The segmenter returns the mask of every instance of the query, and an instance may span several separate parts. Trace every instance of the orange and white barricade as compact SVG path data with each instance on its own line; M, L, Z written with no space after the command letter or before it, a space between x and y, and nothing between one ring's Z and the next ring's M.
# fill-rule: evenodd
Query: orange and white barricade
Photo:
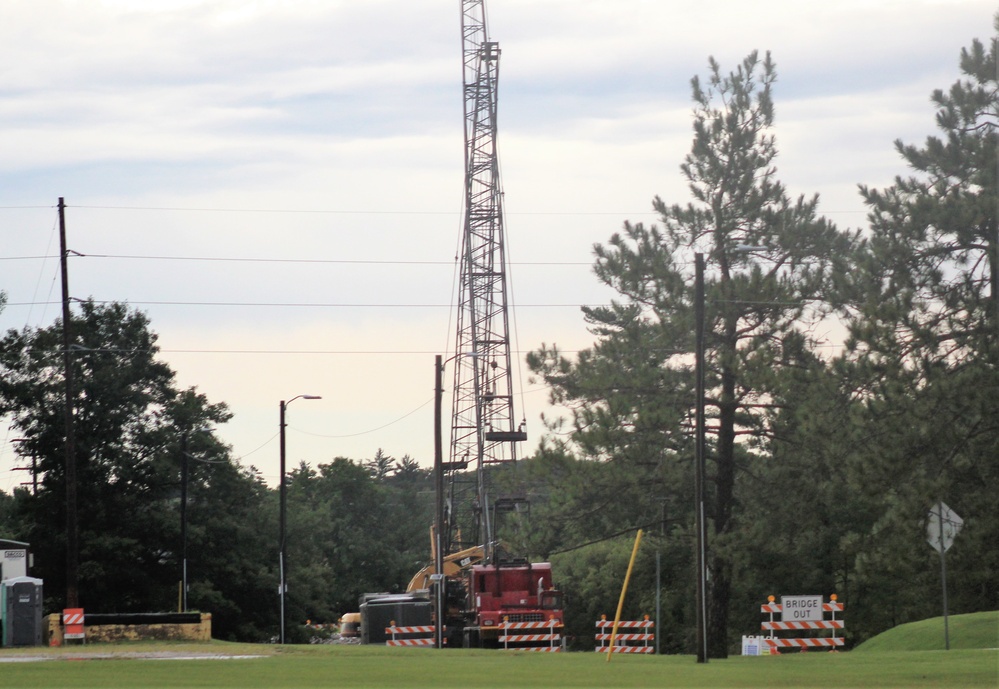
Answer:
M837 596L833 594L828 602L821 601L821 596L784 596L781 603L775 603L775 596L768 596L768 603L761 605L761 612L769 615L769 619L761 622L761 630L769 632L769 636L763 639L771 654L779 654L781 648L796 648L804 651L813 648L828 648L832 651L844 645L844 638L836 633L845 627L844 620L836 618L836 613L844 610L843 604L837 601ZM831 630L831 636L824 636L781 638L774 635L774 631L799 631L801 630ZM825 616L826 612L832 614L828 620ZM781 619L774 619L777 614L781 615Z
M85 617L83 608L73 608L69 609L64 609L62 618L63 626L63 640L78 640L85 644Z
M635 621L618 621L618 632L613 639L613 646L610 645L614 623L604 615L596 624L598 631L595 637L597 644L594 651L605 653L630 653L651 654L655 652L654 646L649 643L655 639L654 628L655 624L646 614L643 620ZM621 632L622 629L629 630L643 630Z
M385 629L385 634L391 637L386 640L386 646L435 647L435 625L408 626L402 627L395 626L394 619L390 626ZM442 627L442 633L445 631Z
M516 650L538 652L560 652L562 648L562 624L552 616L547 622L510 622L506 616L501 624L501 634L498 639L504 650Z

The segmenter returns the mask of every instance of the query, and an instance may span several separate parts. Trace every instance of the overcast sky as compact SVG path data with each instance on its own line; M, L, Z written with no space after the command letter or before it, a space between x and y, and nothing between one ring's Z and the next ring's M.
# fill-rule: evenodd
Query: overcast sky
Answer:
M229 404L235 418L217 431L240 459L277 482L279 401L303 394L324 396L320 401L297 400L288 410L288 462L371 458L377 449L432 464L433 356L453 348L454 256L461 236L462 154L460 0L0 0L0 286L10 302L0 315L0 330L50 325L59 314L57 198L66 197L69 241L71 295L127 302L147 313L178 383ZM780 73L775 93L779 176L793 194L821 194L820 210L842 227L864 226L856 184L885 185L905 170L891 143L898 138L917 144L934 131L930 93L957 80L960 48L991 37L995 3L981 0L699 0L488 0L490 37L501 44L499 142L506 202L516 359L545 342L570 352L590 344L578 307L610 298L591 274L592 246L606 240L626 220L650 222L652 197L683 203L688 197L678 169L691 140L690 77L706 74L709 55L729 71L752 50L771 51ZM517 415L527 417L531 452L540 436L547 395L521 365L515 377ZM17 435L0 424L0 491L24 481L10 441Z

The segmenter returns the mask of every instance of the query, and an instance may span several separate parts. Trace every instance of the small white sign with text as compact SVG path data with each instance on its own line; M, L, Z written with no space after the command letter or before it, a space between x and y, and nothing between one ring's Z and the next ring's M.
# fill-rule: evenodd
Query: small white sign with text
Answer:
M780 620L784 622L805 621L823 621L823 597L819 595L810 595L808 596L781 596L782 616Z

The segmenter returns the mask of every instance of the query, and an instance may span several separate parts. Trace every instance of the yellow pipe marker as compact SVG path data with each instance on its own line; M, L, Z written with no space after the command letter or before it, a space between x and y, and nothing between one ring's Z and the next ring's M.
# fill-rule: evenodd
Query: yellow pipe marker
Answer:
M636 538L631 557L622 589L612 629L611 637L607 654L607 663L610 659L614 652L614 646L627 590L630 578L641 540L643 532L640 528L637 533Z

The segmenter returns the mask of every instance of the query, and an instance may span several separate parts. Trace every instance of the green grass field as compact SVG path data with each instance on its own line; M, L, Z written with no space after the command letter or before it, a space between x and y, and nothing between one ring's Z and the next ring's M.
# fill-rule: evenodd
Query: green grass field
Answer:
M610 662L596 653L552 654L511 654L495 651L435 651L427 649L389 649L382 647L324 647L283 649L256 659L149 660L130 658L14 663L0 665L0 685L14 689L71 687L101 689L119 688L230 687L237 688L396 687L420 689L443 686L455 687L535 689L645 687L709 688L714 687L753 688L775 687L792 688L828 687L832 688L911 687L943 688L984 687L995 689L999 680L999 653L991 651L860 653L812 653L765 657L736 657L701 665L688 656L614 656ZM219 653L258 653L260 648L214 643L208 648ZM164 650L165 644L144 646L146 650Z
M939 617L899 626L872 639L857 648L856 652L868 652L889 651L897 649L928 651L945 649L944 618ZM949 628L950 648L954 650L981 649L999 649L999 612L988 612L950 616L948 624Z
M665 687L704 689L719 687L746 688L936 688L983 687L994 689L999 685L999 651L991 644L999 624L999 612L951 619L952 638L977 638L982 645L975 649L917 650L938 631L932 624L919 623L915 630L900 628L851 652L833 653L819 651L770 657L734 657L698 665L691 656L651 656L617 655L611 658L593 653L543 654L453 650L393 649L377 646L262 646L216 642L208 644L138 643L50 649L7 649L0 651L0 660L19 659L26 661L0 663L0 687L13 689L110 688L226 687L251 689L395 687L421 689L444 686L488 689L506 687L526 689ZM143 658L154 653L169 657ZM183 659L194 654L211 657ZM49 658L28 663L29 658Z

